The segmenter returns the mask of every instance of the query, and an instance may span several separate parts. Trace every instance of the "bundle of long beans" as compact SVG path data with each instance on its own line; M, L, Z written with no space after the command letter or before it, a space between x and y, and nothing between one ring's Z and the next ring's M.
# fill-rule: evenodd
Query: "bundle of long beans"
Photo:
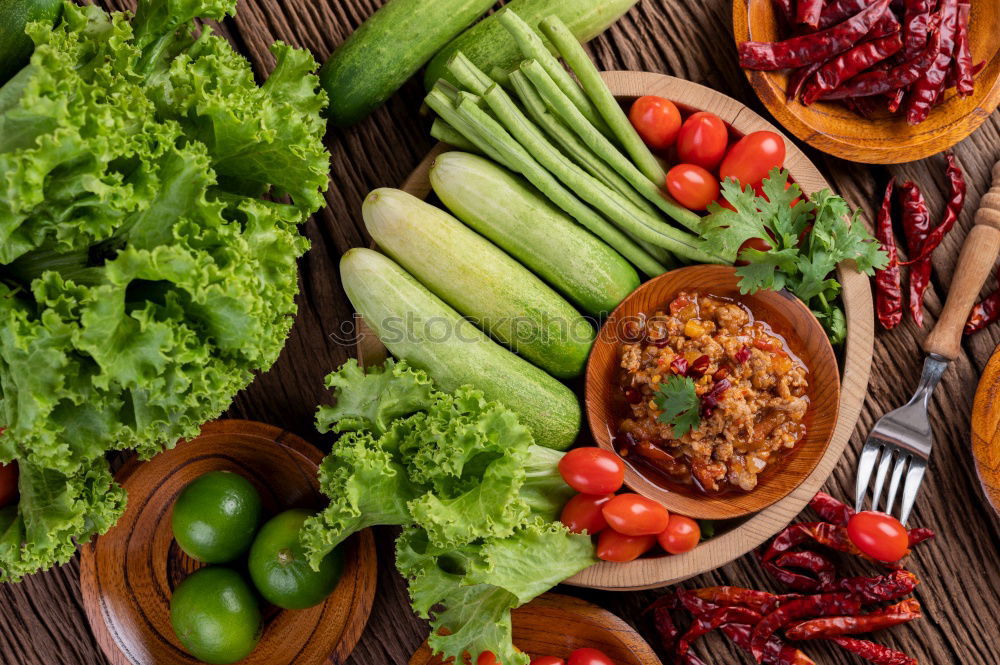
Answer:
M447 64L460 89L440 80L425 100L437 116L431 134L460 149L478 152L525 177L549 200L615 249L647 275L656 275L680 263L730 263L733 258L707 252L699 235L702 218L676 203L663 188L665 176L662 166L642 141L585 51L558 17L548 17L539 26L577 78L548 50L540 35L510 10L503 11L497 19L511 33L526 59L514 71L485 73L459 52Z

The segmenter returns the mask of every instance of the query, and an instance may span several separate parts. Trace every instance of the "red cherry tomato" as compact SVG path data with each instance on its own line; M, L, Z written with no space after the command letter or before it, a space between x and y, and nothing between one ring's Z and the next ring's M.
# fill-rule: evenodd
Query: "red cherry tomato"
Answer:
M631 123L648 147L655 150L662 150L668 148L674 144L681 126L681 116L675 104L669 100L656 96L643 96L636 100L631 107L629 116Z
M566 665L566 661L562 659L551 656L543 656L535 658L530 661L530 665Z
M786 148L783 138L774 132L766 131L758 131L745 136L733 146L723 160L720 169L721 180L733 178L743 185L751 185L764 179L773 168L783 166L786 154Z
M15 502L18 495L18 467L15 461L5 465L0 464L0 509Z
M624 483L624 465L621 459L613 453L597 447L583 447L570 450L559 462L559 471L566 483L579 492L586 494L602 495L616 493Z
M581 533L585 531L590 535L595 535L606 528L608 524L602 513L602 507L608 503L614 496L610 494L604 495L578 494L571 498L562 511L560 521L574 533Z
M597 649L589 648L581 648L572 652L568 660L568 665L615 665L613 661L605 654Z
M847 529L851 541L864 553L877 560L889 563L898 561L906 555L909 547L909 538L906 529L898 520L891 516L880 512L866 511L857 514L849 521Z
M476 663L478 665L501 665L494 655L491 651L484 651L479 654Z
M633 561L653 548L656 543L656 536L629 536L621 534L611 529L606 529L599 535L596 553L598 558L604 561L617 562L626 562Z
M697 112L685 120L678 134L676 145L678 161L682 162L697 165L711 171L718 167L725 155L729 139L728 131L724 122L717 115L707 112Z
M751 249L763 252L767 252L773 249L772 245L763 239L759 238L749 238L741 244L737 254L737 258L745 249ZM736 258L738 259L734 262L736 266L744 266L749 265L749 261L744 259Z
M706 209L708 205L719 197L720 191L718 179L708 171L700 166L689 164L681 164L671 168L666 177L667 189L677 202L690 210L698 211Z
M660 503L637 494L624 494L613 497L602 509L603 515L610 527L621 534L631 536L657 535L667 528L670 517L669 512Z
M671 513L667 528L659 534L657 539L661 547L670 554L682 554L695 548L701 540L701 533L699 524L693 519Z

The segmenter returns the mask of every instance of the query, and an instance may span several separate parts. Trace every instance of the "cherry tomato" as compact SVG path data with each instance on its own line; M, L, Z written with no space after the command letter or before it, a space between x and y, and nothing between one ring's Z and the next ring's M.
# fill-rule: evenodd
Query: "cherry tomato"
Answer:
M744 250L751 249L763 252L767 252L774 248L765 239L753 237L755 238L750 238L743 242L738 250L737 257L739 257ZM737 266L744 266L749 265L749 261L739 258L733 263Z
M589 535L595 535L606 528L608 524L602 513L602 507L612 499L613 495L600 495L578 494L571 498L562 511L560 521L574 533L581 533L586 530Z
M559 471L566 483L579 492L586 494L602 495L616 493L624 484L624 465L621 459L613 453L597 447L583 447L570 450L559 462Z
M667 189L677 202L690 210L698 211L706 209L708 205L719 197L720 191L718 179L708 171L700 166L689 164L681 164L671 168L666 177Z
M566 665L566 661L562 659L551 656L543 656L535 658L530 661L530 665Z
M657 535L667 528L670 518L669 512L660 503L637 494L624 494L613 497L602 509L603 515L610 527L621 534L631 536Z
M657 539L661 547L670 554L682 554L695 548L701 540L701 533L699 524L693 519L671 513L667 528L659 534Z
M636 100L631 107L629 116L632 124L647 146L655 150L662 150L668 148L674 144L681 126L681 116L675 104L669 100L656 96L643 96Z
M0 509L13 503L18 495L18 467L15 461L5 465L0 464Z
M880 512L870 511L857 513L849 522L847 529L851 541L864 553L877 560L889 563L898 561L906 555L909 547L909 538L906 529L898 520L891 516Z
M783 166L786 154L786 148L783 138L774 132L766 131L758 131L745 136L733 146L723 160L720 169L721 181L732 177L744 186L756 183L766 178L772 168Z
M478 665L501 665L494 655L491 651L484 651L479 654L476 663Z
M697 165L711 171L719 165L725 156L729 138L728 131L724 122L717 115L707 112L697 112L685 120L678 134L676 145L678 161L682 162Z
M589 648L582 648L576 650L570 654L567 665L615 665L613 661L605 654L597 649Z

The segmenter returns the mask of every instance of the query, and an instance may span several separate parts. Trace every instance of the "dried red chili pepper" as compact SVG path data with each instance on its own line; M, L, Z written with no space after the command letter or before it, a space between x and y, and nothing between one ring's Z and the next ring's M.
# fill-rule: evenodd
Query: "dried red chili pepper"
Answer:
M959 218L963 208L967 191L967 187L962 170L958 165L952 153L947 153L948 166L947 174L950 184L950 192L944 218L940 224L932 230L925 241L919 256L899 265L911 265L929 259L934 250L940 245L944 238L952 229Z
M920 543L935 537L935 533L931 530L926 528L915 528L909 530L908 534L909 538L909 546L912 547Z
M964 331L964 335L971 335L985 328L995 321L1000 320L1000 290L997 290L975 305L970 314L965 326Z
M884 269L876 272L876 309L879 320L885 329L889 330L894 328L902 321L903 302L900 270L892 225L892 198L895 182L892 178L888 184L878 216L876 237L889 256L889 265Z
M858 13L865 9L870 4L871 0L835 0L826 5L822 12L818 28L822 30L833 26Z
M786 101L792 101L799 98L803 90L813 75L830 61L819 61L808 66L794 70L789 76L786 92Z
M914 83L936 59L940 46L940 32L935 30L929 43L917 56L887 70L878 70L864 73L854 77L835 90L825 94L821 99L840 99L873 96L898 91Z
M737 362L741 364L745 364L749 360L751 356L751 352L749 346L744 345L740 349L735 355L734 358Z
M675 374L682 376L687 376L688 368L689 367L688 362L684 356L677 355L679 356L675 356L670 366L671 371Z
M678 609L678 600L676 594L668 593L656 600L646 611L652 611L655 630L660 636L663 649L668 652L672 652L675 648L680 633L671 615L671 610Z
M932 13L934 6L933 0L905 0L903 24L904 40L903 58L907 60L916 56L926 45L928 38Z
M796 23L807 26L815 30L818 28L825 3L825 0L798 0L796 15Z
M783 569L800 569L811 573L815 575L820 587L833 583L836 578L836 566L832 560L816 552L806 550L804 551L785 552L772 562L777 566Z
M866 659L876 665L918 665L918 660L893 649L864 640L846 637L834 637L832 641L847 650Z
M773 0L773 4L776 12L780 19L784 21L787 25L791 25L794 21L796 12L793 4L793 0Z
M838 56L820 68L806 87L803 97L803 104L812 105L825 94L834 90L856 75L887 59L900 51L903 45L901 37L898 32L866 42Z
M781 567L774 561L763 561L762 566L775 580L787 587L795 591L806 593L816 592L820 590L821 583L816 579L806 574L785 568Z
M955 46L955 41L958 19L958 0L942 0L939 11L941 40L938 55L934 62L911 87L907 103L907 122L913 126L925 120L945 89L947 75L951 68Z
M883 576L845 578L834 581L822 588L823 592L845 592L857 597L864 602L869 603L887 602L900 599L913 592L920 582L913 573L903 570L898 570Z
M887 107L889 112L894 114L898 112L905 100L905 96L907 91L905 88L900 88L891 94Z
M688 630L680 637L674 653L682 657L688 653L691 645L702 636L721 627L725 623L757 624L762 618L761 613L742 607L732 606L719 608L698 617Z
M699 379L705 374L711 361L710 357L706 355L702 355L691 363L686 373L686 376L693 379Z
M881 18L888 7L890 0L877 0L872 5L843 22L820 32L796 37L780 42L743 42L739 46L740 65L748 69L772 71L782 69L801 67L828 59L850 48L866 35Z
M701 397L701 410L703 417L709 417L720 404L724 395L732 385L728 379L723 379L714 384L713 388L706 394Z
M918 600L908 599L890 606L865 615L838 616L813 619L797 623L788 627L785 631L786 636L792 640L799 641L830 638L840 636L868 633L902 624L922 617L922 613Z
M780 629L799 619L832 616L844 616L860 614L861 602L849 594L843 593L831 593L807 596L785 604L761 619L754 628L751 640L751 652L757 661L761 662L767 641Z
M761 662L765 665L816 665L814 661L801 651L794 647L785 644L780 638L773 636L765 646ZM728 623L721 626L722 632L740 648L747 652L751 652L752 626L745 624Z
M856 511L841 501L824 492L819 491L810 502L810 507L819 515L822 520L838 525L845 526L856 513Z
M971 9L971 4L966 1L960 1L958 6L957 29L955 43L955 70L957 77L957 86L958 94L964 97L972 95L974 91L974 76L969 34L969 24Z
M925 200L919 187L910 180L901 185L901 204L903 215L903 226L908 252L911 256L920 254L930 231L930 214ZM923 302L924 294L930 283L932 265L929 258L911 265L909 276L910 281L909 298L910 311L914 321L919 327L923 327Z
M701 600L720 606L740 606L760 612L773 611L773 605L780 596L767 592L732 586L717 586L685 591L681 593L693 596Z

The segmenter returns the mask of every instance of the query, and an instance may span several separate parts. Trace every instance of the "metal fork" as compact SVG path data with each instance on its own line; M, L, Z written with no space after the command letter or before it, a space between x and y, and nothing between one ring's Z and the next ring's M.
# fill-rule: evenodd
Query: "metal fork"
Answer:
M905 472L901 504L900 522L906 525L925 474L933 443L933 435L928 415L928 407L932 393L950 364L961 353L961 340L965 322L1000 252L1000 162L993 169L993 186L984 196L975 218L975 225L964 242L945 306L937 323L922 345L928 354L917 391L906 405L883 416L876 424L865 444L859 460L855 497L855 509L863 511L871 477L875 473L871 510L878 510L887 476L889 481L883 512L891 513Z

